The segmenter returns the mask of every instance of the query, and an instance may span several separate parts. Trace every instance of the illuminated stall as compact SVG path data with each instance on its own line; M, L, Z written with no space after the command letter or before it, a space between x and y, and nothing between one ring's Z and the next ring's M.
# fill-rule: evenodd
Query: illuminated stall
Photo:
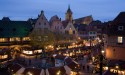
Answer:
M27 55L32 55L30 56L37 55L38 55L42 53L42 49L35 48L31 47L23 47L22 50L22 54Z
M8 49L2 48L4 49L0 49L0 62L3 62L9 60L11 57L10 51Z

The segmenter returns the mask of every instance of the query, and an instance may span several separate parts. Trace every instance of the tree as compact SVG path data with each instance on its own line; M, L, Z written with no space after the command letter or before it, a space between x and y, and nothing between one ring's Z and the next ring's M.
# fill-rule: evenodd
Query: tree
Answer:
M54 35L51 31L47 30L34 30L30 35L31 41L31 45L35 46L39 46L40 47L45 48L45 46L49 45L53 45L55 40Z

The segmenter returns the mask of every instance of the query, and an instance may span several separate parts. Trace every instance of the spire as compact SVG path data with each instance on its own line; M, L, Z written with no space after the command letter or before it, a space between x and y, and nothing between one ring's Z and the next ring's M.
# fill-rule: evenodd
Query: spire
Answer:
M70 3L68 6L68 9L70 9Z
M71 8L70 10L70 5L68 5L68 8L67 13L72 13Z

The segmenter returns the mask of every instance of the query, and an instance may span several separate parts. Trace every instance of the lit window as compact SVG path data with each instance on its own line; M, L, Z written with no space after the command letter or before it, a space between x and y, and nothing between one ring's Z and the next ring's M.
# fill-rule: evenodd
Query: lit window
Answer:
M26 54L33 54L33 51L25 51L24 49L23 53Z
M29 37L25 37L24 36L23 41L29 41L31 39Z
M15 39L16 41L20 41L20 38L16 37Z
M0 59L4 59L8 58L8 55L0 55Z
M73 34L73 31L70 27L69 34Z
M0 38L0 42L6 42L6 39L4 38Z
M121 37L118 37L118 43L123 43L123 37L119 36Z
M125 28L122 26L118 26L118 30L123 30Z

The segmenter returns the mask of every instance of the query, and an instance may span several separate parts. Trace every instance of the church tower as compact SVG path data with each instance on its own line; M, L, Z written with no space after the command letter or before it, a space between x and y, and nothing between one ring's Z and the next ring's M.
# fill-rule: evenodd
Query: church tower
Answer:
M70 8L70 4L68 7L68 9L65 16L65 20L70 21L74 20L73 19L72 14L73 14Z

